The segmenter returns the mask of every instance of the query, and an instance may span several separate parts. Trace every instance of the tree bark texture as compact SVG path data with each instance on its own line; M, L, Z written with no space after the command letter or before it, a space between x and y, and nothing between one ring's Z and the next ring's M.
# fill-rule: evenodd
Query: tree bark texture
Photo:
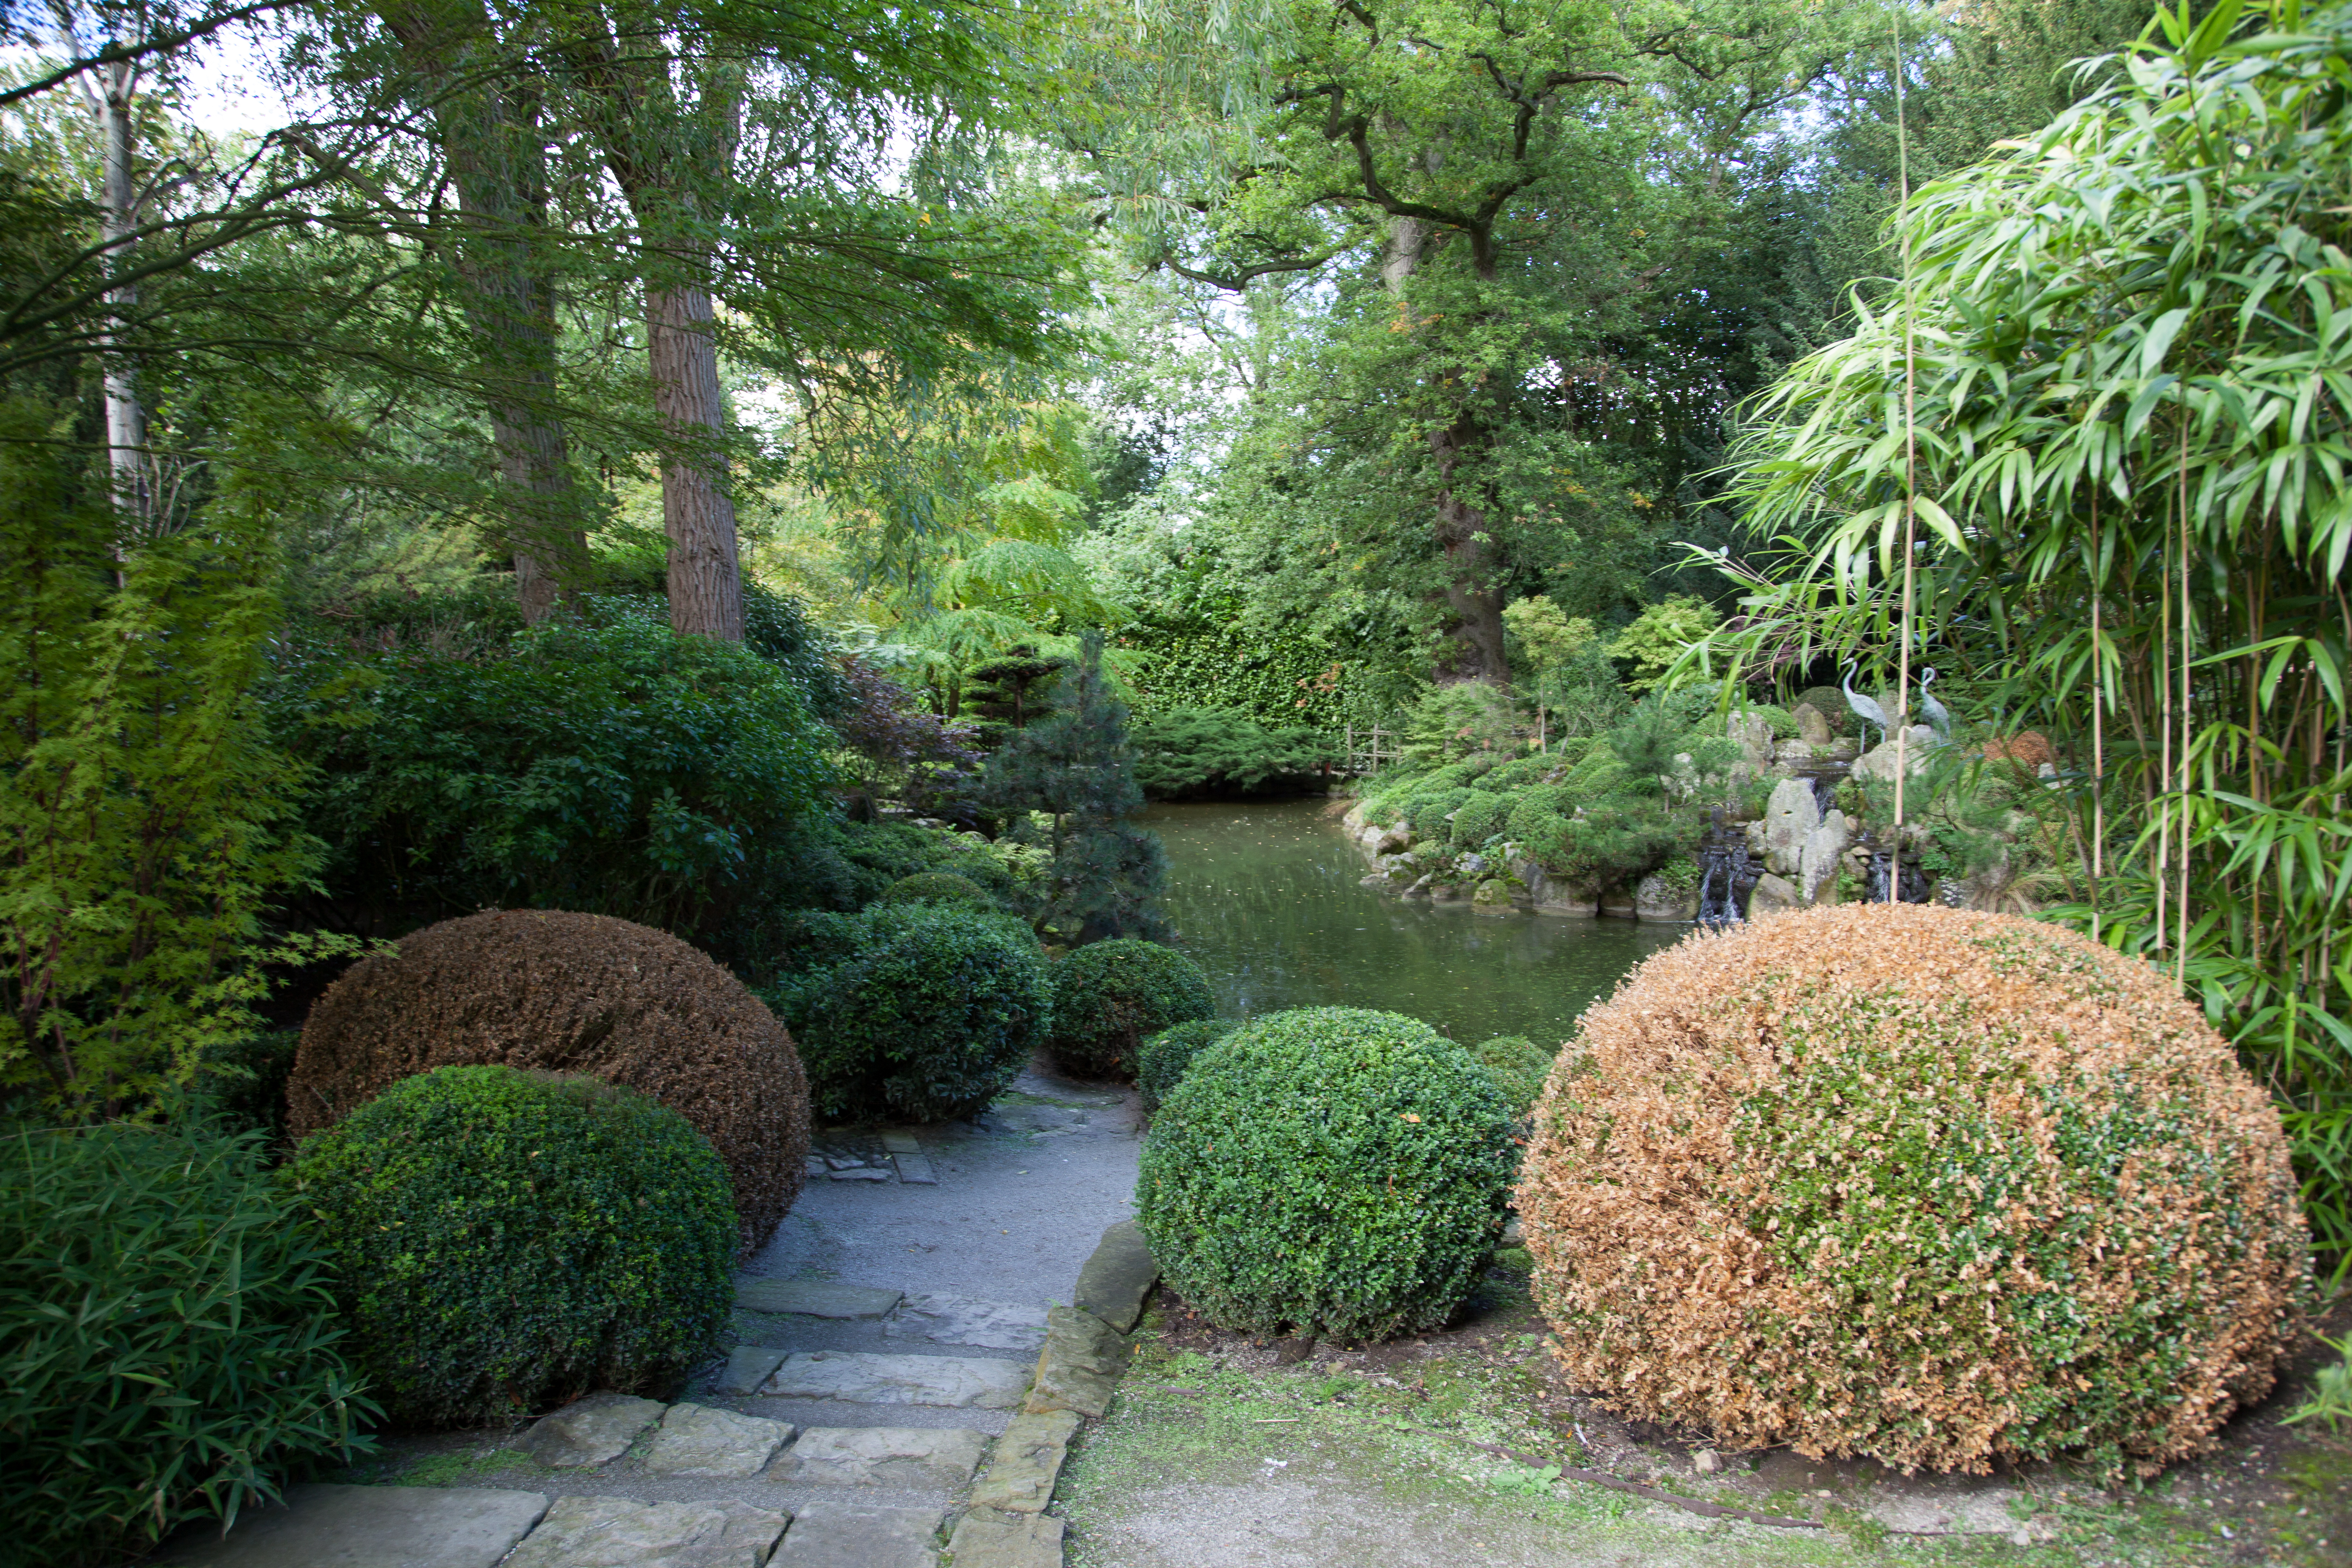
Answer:
M112 495L120 524L138 535L153 524L153 468L147 448L147 422L130 363L118 349L124 325L136 304L136 289L125 286L109 291L110 322L101 374ZM133 115L138 68L131 60L115 60L99 68L99 87L82 86L98 122L102 146L102 237L109 249L108 270L118 273L131 262L125 247L137 226L141 200L133 181Z
M704 288L648 288L646 310L649 362L657 414L668 434L672 448L661 469L665 530L668 539L667 588L673 631L740 642L745 626L737 546L737 522L723 447L724 406L717 363L712 298Z
M463 233L455 258L504 493L520 611L527 625L542 621L576 585L586 565L587 550L563 421L556 410L558 331L547 226L548 184L536 84L520 74L462 88L453 85L471 46L493 38L492 21L475 0L448 5L421 4L393 7L382 13L418 75L433 90L435 121L458 195Z

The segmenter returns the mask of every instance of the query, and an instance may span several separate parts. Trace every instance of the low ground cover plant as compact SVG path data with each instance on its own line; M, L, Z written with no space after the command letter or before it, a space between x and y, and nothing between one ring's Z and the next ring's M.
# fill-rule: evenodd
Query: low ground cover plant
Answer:
M75 1129L16 1129L0 1142L0 1515L9 1521L8 1560L64 1565L123 1562L189 1521L231 1518L273 1498L310 1462L338 1463L368 1444L360 1434L378 1413L345 1358L349 1346L335 1314L331 1264L292 1194L264 1167L261 1134L222 1135L205 1127L116 1123Z
M1507 1110L1489 1074L1428 1026L1393 1013L1323 1006L1273 1014L1244 1026L1201 1054L1161 1106L1142 1154L1137 1201L1139 1222L1171 1287L1217 1325L1261 1333L1297 1332L1344 1340L1376 1339L1444 1325L1473 1290L1501 1235L1514 1152Z
M393 1416L419 1426L476 1425L518 1418L593 1390L664 1393L716 1344L731 1306L737 1223L724 1165L710 1144L680 1114L637 1092L582 1076L480 1066L445 1068L401 1081L301 1147L291 1172L302 1202L333 1256L353 1355Z
M586 1075L638 1090L678 1110L716 1149L729 1170L745 1252L764 1244L801 1191L809 1141L808 1083L793 1038L756 994L703 953L663 931L609 917L555 910L506 910L448 921L403 938L396 956L373 956L351 967L310 1010L288 1091L289 1130L299 1140L334 1124L398 1081L439 1067L487 1063Z
M2207 1447L2221 1423L2270 1389L2309 1281L2307 1247L2279 1114L2220 1037L2156 968L2052 925L1929 906L1874 904L1802 910L1721 935L1699 934L1646 962L1612 1001L1591 1011L1539 1103L1518 1193L1538 1294L1569 1373L1642 1418L1702 1426L1739 1448L1787 1444L1808 1455L1867 1455L1896 1468L1985 1471L1994 1464L2081 1453L2102 1470L2146 1473Z
M1176 1024L1212 1017L1216 1002L1206 976L1196 963L1175 950L1141 939L1114 939L1081 947L1056 963L1054 972L1054 1025L1049 1043L1055 1060L1071 1072L1090 1079L1134 1078L1143 1040Z
M1236 1021L1210 1018L1179 1023L1147 1038L1137 1052L1137 1081L1145 1110L1155 1110L1181 1079L1200 1053L1240 1026Z
M1045 1037L1055 1001L1052 982L1034 935L1018 920L957 903L876 904L857 916L805 916L798 927L799 968L782 978L771 994L795 1031L810 1074L814 1112L824 1122L890 1121L931 1122L976 1114L1005 1089Z

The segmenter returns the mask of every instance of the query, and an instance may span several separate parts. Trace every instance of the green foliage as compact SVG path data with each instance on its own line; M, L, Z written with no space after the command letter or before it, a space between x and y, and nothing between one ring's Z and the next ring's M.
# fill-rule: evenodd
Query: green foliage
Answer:
M1800 727L1794 715L1790 710L1769 704L1750 703L1743 706L1738 710L1743 714L1763 718L1770 727L1770 732L1776 740L1794 739L1800 735Z
M878 904L854 917L818 913L797 921L796 970L781 980L769 999L790 1027L811 1080L812 1109L822 1122L938 1121L976 1114L1005 1089L1046 1037L1054 987L1034 936L1015 919L951 903Z
M1681 658L1685 650L1721 625L1721 615L1704 602L1689 595L1674 595L1647 608L1610 644L1611 656L1633 662L1636 672L1625 684L1635 692L1647 691L1657 685L1662 676Z
M1420 790L1407 795L1398 807L1417 837L1444 842L1450 835L1449 816L1470 797L1472 792L1465 786Z
M1503 831L1515 805L1512 796L1483 790L1473 790L1455 811L1450 827L1449 843L1457 850L1475 850L1481 848L1489 838Z
M395 1418L422 1425L476 1425L513 1419L593 1389L664 1394L716 1346L730 1309L738 1228L726 1171L709 1143L676 1112L638 1093L592 1079L487 1067L447 1067L404 1079L301 1147L292 1176L336 1261L352 1353Z
M797 679L759 654L706 637L678 637L644 600L598 600L593 620L543 623L493 657L455 657L415 647L357 655L314 647L280 684L276 718L281 733L320 772L307 822L332 847L326 876L331 890L402 925L485 907L549 907L614 915L669 930L736 958L789 877L794 828L819 807L829 741Z
M1516 792L1508 798L1508 811L1504 828L1506 835L1525 844L1531 842L1538 831L1549 830L1549 824L1572 815L1577 798L1575 792L1564 785L1537 784Z
M205 1053L190 1099L227 1131L262 1132L266 1147L273 1147L283 1138L286 1121L286 1089L300 1038L299 1029L256 1031L239 1038L220 1043Z
M1147 795L1163 799L1196 795L1231 795L1278 790L1300 790L1318 785L1334 751L1320 731L1300 724L1271 728L1243 710L1180 708L1138 714L1131 725L1137 781Z
M1851 736L1854 734L1858 720L1841 688L1823 686L1806 689L1798 694L1790 707L1810 704L1822 714L1835 736Z
M881 901L887 904L923 903L961 904L986 910L995 906L986 891L970 879L951 872L926 872L911 875L892 884L882 895Z
M252 960L268 900L309 879L318 846L289 829L300 770L268 744L250 689L264 671L278 608L278 563L266 509L250 479L237 474L196 525L163 537L118 540L110 511L78 491L55 444L52 416L32 402L0 403L0 578L11 585L0 620L0 991L11 1026L0 1037L0 1096L15 1089L73 1115L134 1101L193 1075L205 1053L251 1033Z
M1500 792L1517 792L1531 784L1538 784L1560 764L1555 757L1548 754L1517 758L1501 763L1472 782L1475 788Z
M1296 630L1264 631L1241 619L1237 603L1204 606L1201 615L1172 622L1147 621L1120 629L1116 645L1150 656L1136 683L1138 718L1199 709L1237 713L1269 731L1286 733L1301 726L1321 732L1338 729L1348 716L1349 695L1342 667L1322 640Z
M2352 1335L2337 1341L2323 1341L2340 1359L2318 1369L2309 1396L2282 1419L2288 1424L2322 1423L2333 1432L2352 1422Z
M1553 1068L1557 1052L1540 1047L1525 1036L1499 1036L1469 1047L1472 1058L1491 1075L1514 1121L1526 1122Z
M1241 1026L1233 1020L1208 1018L1191 1020L1166 1028L1144 1040L1137 1054L1136 1079L1145 1110L1153 1112L1165 1100L1202 1052Z
M1161 1105L1141 1158L1138 1217L1171 1288L1218 1325L1255 1333L1303 1332L1346 1342L1443 1327L1472 1291L1502 1232L1506 1186L1515 1166L1506 1109L1490 1074L1426 1026L1397 1015L1337 1007L1281 1012L1249 1023L1202 1054Z
M1142 1042L1176 1024L1212 1017L1216 1005L1206 975L1192 960L1173 949L1139 940L1112 940L1083 946L1054 965L1053 1027L1048 1044L1057 1062L1078 1076L1096 1079L1135 1076Z
M157 1127L118 1122L77 1130L19 1128L0 1142L0 1439L10 1458L0 1468L0 1507L9 1521L11 1562L105 1564L131 1559L187 1521L229 1519L278 1495L311 1462L338 1463L370 1446L358 1433L377 1413L344 1363L326 1258L289 1194L265 1169L259 1135L225 1136L200 1125Z
M1522 749L1521 736L1526 727L1509 694L1484 683L1467 682L1429 688L1416 702L1406 718L1406 753L1423 766L1455 762L1476 755L1490 768Z

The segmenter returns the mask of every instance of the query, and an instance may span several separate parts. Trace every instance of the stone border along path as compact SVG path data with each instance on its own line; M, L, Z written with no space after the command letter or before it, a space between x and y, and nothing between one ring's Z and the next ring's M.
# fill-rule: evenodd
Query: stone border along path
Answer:
M738 1346L674 1404L615 1394L593 1394L538 1420L513 1447L534 1463L533 1490L476 1487L310 1485L290 1489L287 1505L247 1513L226 1537L201 1526L182 1533L153 1561L190 1568L941 1568L941 1541L953 1568L1061 1568L1063 1521L1045 1511L1068 1447L1085 1420L1104 1415L1158 1272L1135 1223L1119 1219L1100 1234L1066 1304L1033 1307L936 1290L911 1292L807 1278L746 1277L738 1281ZM881 1131L879 1155L860 1156L837 1139L812 1159L803 1237L781 1236L752 1267L814 1247L866 1255L899 1235L862 1200L825 1196L835 1182L936 1188L961 1224L1027 1213L1050 1226L1111 1201L1093 1190L1123 1169L1132 1191L1133 1095L1064 1084L1033 1072L975 1130L931 1129L933 1152L908 1129ZM1052 1133L1076 1131L1106 1146L1065 1175ZM1002 1178L1047 1173L1003 1199ZM1003 1274L984 1258L966 1271L944 1258L945 1273Z

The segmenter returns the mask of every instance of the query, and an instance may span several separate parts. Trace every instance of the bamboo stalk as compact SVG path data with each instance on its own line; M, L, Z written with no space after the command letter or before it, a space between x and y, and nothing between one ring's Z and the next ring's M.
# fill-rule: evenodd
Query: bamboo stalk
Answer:
M1914 618L1916 462L1916 300L1912 290L1910 231L1906 223L1900 230L1904 300L1905 406L1905 514L1902 601L1899 631L1897 682L1895 698L1895 748L1894 844L1888 863L1887 902L1899 901L1906 806L1908 684ZM1901 207L1908 204L1907 147L1899 10L1894 15L1894 68L1898 133L1898 169Z

